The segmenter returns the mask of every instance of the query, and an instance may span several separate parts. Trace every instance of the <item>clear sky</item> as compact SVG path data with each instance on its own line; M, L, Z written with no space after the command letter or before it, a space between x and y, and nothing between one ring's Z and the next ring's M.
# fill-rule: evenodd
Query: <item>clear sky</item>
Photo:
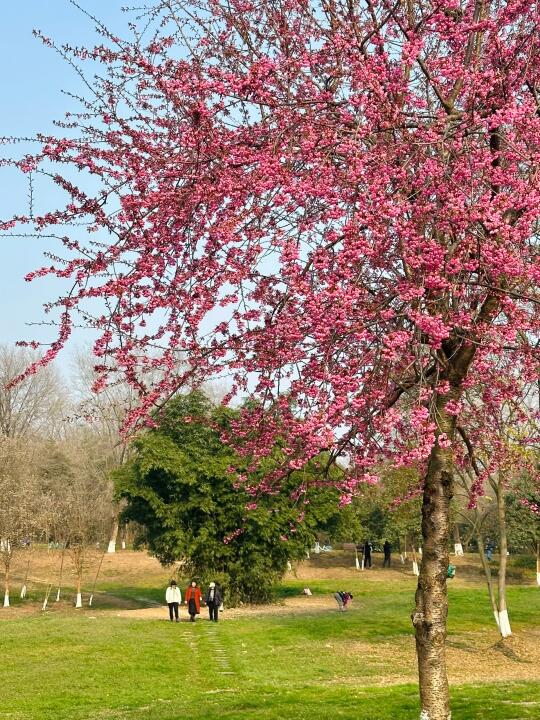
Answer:
M92 21L66 0L1 0L0 59L0 136L32 137L35 133L52 131L52 120L62 118L64 112L72 106L72 101L62 94L62 90L83 94L81 80L54 50L45 47L31 34L35 27L60 44L67 43L74 46L91 45L96 41ZM26 283L23 278L26 273L44 264L43 251L48 249L42 240L0 238L0 342L13 342L20 339L51 340L51 330L43 327L28 327L25 323L38 323L44 319L42 304L57 297L59 285L54 280L44 279ZM27 187L20 177L0 167L0 217L6 218L17 212L25 212ZM80 5L121 36L128 18L120 11L126 0L80 0ZM38 188L39 207L48 207L53 199L46 188ZM82 331L75 336L75 342L79 344L89 340ZM71 352L60 359L60 366L67 369ZM7 150L4 155L19 151L16 147Z

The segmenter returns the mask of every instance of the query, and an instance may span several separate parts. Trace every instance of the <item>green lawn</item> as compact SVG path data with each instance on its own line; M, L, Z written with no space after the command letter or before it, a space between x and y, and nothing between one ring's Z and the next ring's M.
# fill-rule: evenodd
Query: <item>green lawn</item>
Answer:
M348 718L352 720L418 720L417 689L398 659L392 661L392 648L412 647L410 614L414 581L401 583L371 582L365 576L343 583L355 593L354 607L347 613L314 610L303 615L278 615L240 618L213 625L207 622L171 624L165 621L118 618L101 612L106 597L99 598L92 615L77 615L74 610L34 615L0 623L0 644L3 660L0 688L0 718L8 720L85 720L90 717L105 720L177 720L181 718L253 718L259 720ZM453 686L453 720L521 720L540 717L540 682L498 682L495 671L490 683ZM482 588L451 587L450 640L455 643L466 642L466 633L492 632L493 621ZM533 587L510 587L509 600L516 631L538 623L540 616L540 591ZM158 600L149 587L124 588L124 599ZM336 583L318 581L309 584L315 593L333 591ZM305 583L289 582L280 589L281 596L296 594ZM381 667L380 648L387 647L390 659ZM380 682L386 673L389 682Z

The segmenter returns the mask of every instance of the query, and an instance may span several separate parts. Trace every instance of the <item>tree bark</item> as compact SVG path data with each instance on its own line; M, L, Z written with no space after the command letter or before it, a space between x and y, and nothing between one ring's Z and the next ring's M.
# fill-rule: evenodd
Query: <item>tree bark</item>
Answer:
M446 667L446 626L448 603L446 582L449 561L448 544L450 533L449 511L453 490L453 455L451 449L436 444L432 449L425 478L422 512L423 553L416 595L416 607L411 619L415 628L419 675L420 696L422 712L420 720L450 720L449 690ZM449 399L447 395L436 402L436 413L438 429L437 436L443 432L452 440L455 432L455 418L446 412L445 405Z
M512 634L508 614L506 599L506 581L507 559L507 541L504 487L501 478L497 484L497 504L499 531L499 537L500 557L498 577L498 584L499 626L502 637L505 638Z

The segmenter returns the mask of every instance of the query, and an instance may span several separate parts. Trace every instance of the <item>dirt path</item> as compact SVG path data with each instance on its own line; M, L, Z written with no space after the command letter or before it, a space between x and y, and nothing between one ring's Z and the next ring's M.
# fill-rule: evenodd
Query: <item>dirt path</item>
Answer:
M337 611L337 604L331 596L314 597L300 596L286 599L282 604L260 605L243 605L239 607L227 609L220 615L220 620L230 620L242 617L277 615L303 615L307 613ZM150 620L161 619L168 619L168 611L167 606L140 609L104 611L106 614L133 619L137 618ZM181 615L185 621L187 617L186 605L182 605L180 609ZM207 616L206 608L201 608L201 619L206 620Z

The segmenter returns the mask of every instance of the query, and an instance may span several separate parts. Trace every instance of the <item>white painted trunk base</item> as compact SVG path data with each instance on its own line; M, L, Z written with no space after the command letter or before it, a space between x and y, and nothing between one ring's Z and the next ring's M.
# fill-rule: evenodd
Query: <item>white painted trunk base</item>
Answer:
M82 608L82 595L81 593L77 593L76 598L76 602L75 607L78 608Z
M540 572L537 572L537 585L540 586Z
M422 556L423 551L421 546L420 548L419 546L418 551L419 555Z
M56 602L59 602L60 600L60 588L58 588L56 596Z
M92 606L93 598L93 592L90 596L88 604L90 606Z
M498 611L494 610L493 612L496 624L499 629L499 615Z
M508 611L505 609L499 612L499 627L501 634L503 638L509 637L512 633L508 615Z
M42 607L42 611L45 611L47 607L48 601L47 597L46 599L45 597Z
M23 584L20 595L21 599L24 599L26 596L27 592L27 588L26 584Z
M4 594L3 608L4 607L9 607L10 605L9 595L9 591L6 590Z
M454 552L456 556L463 556L464 554L463 548L461 542L457 543L455 543L454 548Z
M126 548L126 542L124 541L122 541L121 546L124 551ZM308 554L308 560L309 558L309 552Z
M356 555L355 560L355 565L357 570L360 570L360 564L359 559Z
M401 553L400 556L400 562L403 566L405 562L405 559L403 553Z
M115 540L110 540L108 544L108 546L107 553L111 554L116 552L116 544Z
M415 561L413 561L412 566L412 570L414 575L417 576L419 575L418 563Z

